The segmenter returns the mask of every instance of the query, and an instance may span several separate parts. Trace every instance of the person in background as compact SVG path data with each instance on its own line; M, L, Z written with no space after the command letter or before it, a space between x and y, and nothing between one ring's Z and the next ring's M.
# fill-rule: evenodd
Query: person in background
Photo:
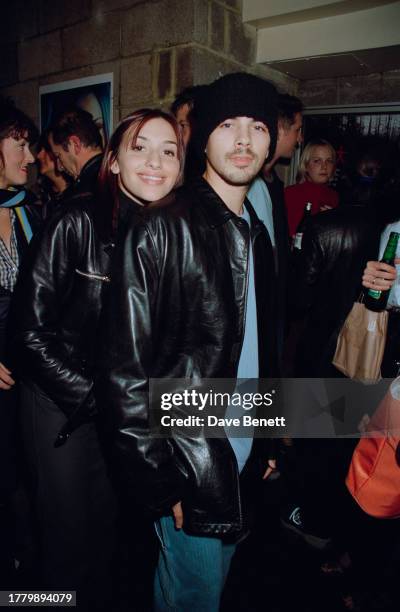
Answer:
M278 287L278 307L282 315L280 320L281 326L278 332L278 349L282 359L285 328L285 313L287 306L287 281L289 262L289 238L284 196L284 186L274 169L279 159L289 160L302 141L302 118L303 104L297 97L281 93L278 97L278 134L275 154L271 160L265 163L259 175L252 183L248 192L247 196L257 215L264 224L269 234L274 251L276 272L276 280Z
M67 173L73 179L73 186L68 195L68 199L78 197L82 194L94 194L96 187L98 174L102 160L102 139L101 134L91 114L79 108L72 108L61 113L50 127L48 140L53 154L57 161L58 171Z
M170 110L175 117L181 130L183 141L186 148L191 138L192 130L192 122L191 111L193 110L195 97L201 87L202 86L193 86L184 89L175 99L171 106Z
M353 167L348 169L342 174L336 187L339 196L340 206L347 206L360 205L369 206L371 202L376 199L376 193L381 189L384 178L382 175L382 167L383 163L379 152L374 153L374 150L366 150L359 153Z
M204 171L204 160L197 150L192 141L192 137L195 132L196 126L196 113L195 111L196 97L199 96L201 91L204 86L200 85L184 89L176 98L172 104L170 109L177 121L182 133L184 145L186 149L185 172L185 177L186 181L200 176Z
M301 155L298 174L299 178L298 183L285 189L285 199L289 228L289 235L293 237L302 218L306 204L312 202L311 215L337 207L338 203L338 194L332 189L327 186L334 173L336 164L336 154L334 149L328 141L320 139L311 141L306 145Z
M400 556L400 542L398 520L383 520L366 515L350 497L351 509L357 513L357 520L354 524L353 536L354 540L354 564L368 589L368 604L374 609L395 610L398 605L397 578ZM400 215L399 211L400 191L400 176L398 167L397 173L390 182L384 186L381 201L386 201L387 211L392 213L384 219L386 223L380 237L380 243L375 255L367 263L362 276L362 283L365 289L371 289L375 291L390 291L387 304L388 316L388 324L385 347L381 367L382 378L394 379L400 374L400 250L398 245L394 267L377 260L382 256L391 232L400 232ZM367 427L371 414L365 415L363 425ZM399 464L399 449L397 448L396 458ZM385 593L385 603L382 605L382 593Z
M52 133L62 140L62 134L71 131L60 154L71 174L84 175L85 188L76 182L73 194L32 241L28 259L22 267L15 291L11 326L13 355L20 378L20 417L22 441L33 509L38 532L38 547L36 565L41 589L79 589L78 604L82 610L99 609L109 601L111 551L113 544L113 518L114 498L100 446L95 421L96 408L92 390L93 384L91 358L103 291L106 285L111 245L110 232L93 220L98 201L93 196L95 175L89 189L87 167L94 163L97 172L100 157L90 143L101 142L100 134L87 113L75 111L63 118L50 134L50 143L55 147ZM102 584L103 592L99 593L97 580Z
M178 128L174 119L158 110L142 110L130 115L120 123L111 139L102 163L98 192L75 194L72 202L52 217L38 240L33 244L29 263L22 272L16 292L15 307L14 344L22 381L21 424L27 457L40 540L39 572L42 580L40 588L78 591L78 609L87 612L112 609L112 575L115 538L115 500L100 440L94 388L96 341L103 296L110 282L110 262L118 227L132 208L144 206L144 202L159 199L175 186L183 161ZM70 155L75 156L73 138Z
M38 226L38 220L24 203L26 194L23 188L28 179L28 166L35 161L30 148L37 138L38 132L32 121L9 100L0 99L0 543L0 575L3 581L10 577L13 569L12 546L11 538L12 528L10 507L12 496L17 486L17 438L16 434L17 392L14 375L10 368L6 351L10 306L21 263L33 233Z
M68 188L71 183L68 175L58 169L56 159L51 149L49 142L49 133L46 131L41 134L37 148L36 158L39 176L36 183L32 189L37 198L35 204L41 207L40 211L42 219L48 219L62 204L63 199L68 198Z
M289 309L292 319L303 321L296 347L293 377L309 379L327 379L326 385L329 393L329 380L344 377L332 364L340 330L362 290L361 275L367 260L375 255L379 241L379 229L374 202L368 206L358 205L336 208L311 217L304 230L301 247L293 253L293 263L291 271ZM349 537L351 517L347 516L347 493L344 482L355 442L350 436L341 438L341 430L337 424L339 436L331 439L321 438L298 438L294 440L296 463L292 478L291 500L282 519L283 525L313 547L325 552L326 562L321 565L321 572L325 575L343 575L352 563L349 554ZM343 429L351 423L356 428L365 408L360 389L354 389L356 399L352 405L351 418L343 411ZM315 400L311 392L307 402L310 407ZM331 388L335 389L334 381Z
M400 245L396 253L395 267L371 258L364 271L362 279L364 288L384 291L390 289L387 307L389 313L387 335L384 354L381 367L382 377L393 378L399 376L400 368L400 278L399 274L400 264ZM384 209L384 225L380 238L379 252L375 250L379 260L382 256L391 232L400 232L400 215L399 211L400 191L400 174L398 170L396 176L383 188L379 200L385 203Z

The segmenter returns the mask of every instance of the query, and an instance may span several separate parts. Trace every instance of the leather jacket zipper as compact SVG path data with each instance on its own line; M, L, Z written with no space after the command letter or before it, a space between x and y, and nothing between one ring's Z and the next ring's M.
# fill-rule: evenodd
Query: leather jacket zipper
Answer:
M87 278L98 280L100 280L104 282L110 282L111 280L109 276L108 275L104 275L93 273L86 273L79 270L80 269L75 269L75 272L80 275Z
M245 330L247 311L248 289L249 283L249 266L250 248L252 248L251 233L251 227L249 227L249 236L247 257L246 264L246 276L245 291L244 312L242 330L240 342L239 360L243 345Z

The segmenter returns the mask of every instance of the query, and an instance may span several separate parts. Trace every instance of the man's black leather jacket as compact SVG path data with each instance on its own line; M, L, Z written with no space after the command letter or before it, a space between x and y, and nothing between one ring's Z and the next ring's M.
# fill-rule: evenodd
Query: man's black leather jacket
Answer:
M200 438L172 434L172 438L158 438L149 434L148 378L189 379L188 383L204 378L232 378L234 386L244 333L250 237L247 223L231 212L205 181L201 178L196 184L183 188L167 206L150 207L133 215L118 243L102 331L99 371L99 394L103 400L105 413L111 416L119 467L133 494L155 514L169 513L176 502L183 500L184 528L189 532L218 535L240 531L243 526L237 463L227 438ZM276 360L274 284L274 265L271 244L265 228L248 204L252 223L251 232L254 253L259 345L260 376L274 375Z
M58 405L72 423L77 423L94 412L93 379L93 354L103 291L109 283L110 251L111 246L100 239L96 231L93 219L93 201L91 196L81 195L75 202L56 214L32 243L27 263L23 268L16 288L13 309L14 349L17 359L17 366L23 380L29 384L33 384Z

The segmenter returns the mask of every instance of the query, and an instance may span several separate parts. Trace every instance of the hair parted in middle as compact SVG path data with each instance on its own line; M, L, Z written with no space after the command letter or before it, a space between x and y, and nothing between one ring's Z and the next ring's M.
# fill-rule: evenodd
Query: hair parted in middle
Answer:
M185 151L180 128L175 118L171 115L159 109L142 108L131 113L121 120L111 136L105 150L98 178L98 194L102 201L103 212L108 218L108 222L113 231L116 231L118 220L119 200L118 196L119 184L118 175L113 173L111 169L112 164L117 158L123 140L126 137L127 146L133 148L136 144L137 139L141 130L150 120L159 118L163 119L170 124L173 129L177 139L177 157L180 165L180 169L175 187L179 186L182 182L183 178L185 157Z
M317 147L327 147L329 150L332 157L334 163L336 163L336 152L334 148L330 142L326 140L321 138L322 139L316 139L309 141L303 150L300 159L297 175L298 182L304 182L306 179L307 171L307 167L313 155L313 150Z

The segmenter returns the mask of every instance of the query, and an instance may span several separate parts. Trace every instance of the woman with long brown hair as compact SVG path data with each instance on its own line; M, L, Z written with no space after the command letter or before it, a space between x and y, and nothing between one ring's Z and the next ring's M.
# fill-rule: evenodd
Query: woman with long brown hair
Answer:
M114 539L114 499L98 437L96 420L97 410L93 392L97 330L104 291L110 279L110 257L120 223L130 209L138 209L166 196L180 180L183 164L183 147L178 126L174 118L159 110L143 109L130 114L118 125L107 146L99 177L97 197L83 195L72 205L52 218L32 250L29 265L22 276L17 293L16 344L23 383L22 419L24 440L29 459L42 555L40 566L43 589L77 589L80 610L110 610L110 569Z
M106 148L98 179L99 193L102 203L100 214L107 229L112 228L113 234L117 231L119 218L124 215L129 204L136 206L146 206L165 197L175 187L181 182L183 176L184 160L184 147L180 132L175 119L170 115L159 110L144 109L134 112L123 119L112 135Z

